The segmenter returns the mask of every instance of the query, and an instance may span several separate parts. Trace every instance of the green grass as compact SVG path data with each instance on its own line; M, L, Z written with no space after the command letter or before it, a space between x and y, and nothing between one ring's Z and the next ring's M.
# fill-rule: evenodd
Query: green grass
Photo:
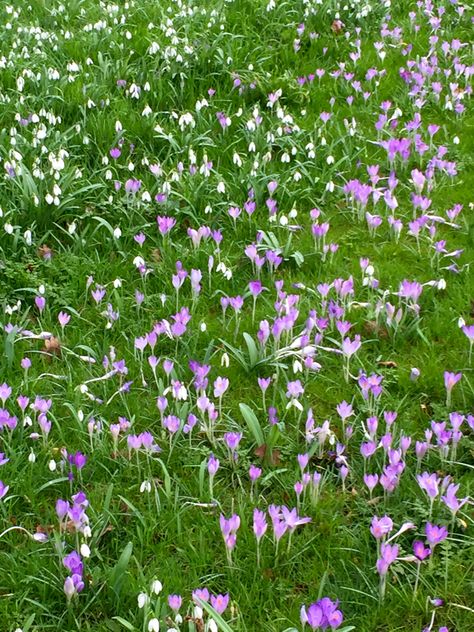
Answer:
M348 631L387 632L422 630L431 623L433 608L428 598L443 598L431 629L467 632L473 627L473 514L470 500L453 521L444 503L436 501L432 521L449 527L449 536L422 565L418 593L414 595L416 563L400 559L389 568L384 602L378 596L377 545L369 530L373 515L390 515L397 529L408 520L417 526L397 538L402 558L411 554L413 539L422 539L430 507L416 480L417 472L436 472L460 484L459 497L472 497L474 461L473 431L464 420L457 453L431 449L418 466L414 447L433 421L447 421L451 412L474 413L474 381L468 341L458 322L474 323L473 127L472 80L455 73L454 62L472 65L472 7L460 15L449 1L434 3L445 10L435 44L426 14L411 1L392 2L390 10L374 0L366 17L336 1L277 1L273 9L261 0L141 1L102 3L86 0L23 3L16 0L1 8L0 143L0 254L3 343L0 379L13 389L3 407L18 418L17 428L0 432L0 449L10 460L0 468L0 478L10 488L0 505L0 629L13 632L145 630L154 615L164 629L201 632L201 622L192 620L191 592L200 586L231 597L223 617L232 632L301 630L300 608L326 596L339 601ZM325 312L316 286L353 276L354 293L340 318L353 324L348 336L361 335L362 347L350 360L351 377L346 383L338 349L341 339L332 319L315 356L322 369L310 372L277 353L303 332L308 319ZM371 499L362 479L366 467L360 451L366 417L377 414L383 436L383 412L397 410L393 445L404 434L413 437L399 485L388 495L378 486ZM323 475L318 503L303 498L298 512L312 521L283 538L276 554L270 526L260 545L260 567L252 524L253 508L265 510L272 504L296 507L295 483L301 478L296 455L311 454L308 470ZM395 216L404 223L399 241L394 238L383 199L365 210L384 218L374 235L343 191L344 184L355 179L368 183L367 166L379 164L382 188L392 168L397 178ZM456 177L436 171L427 213L443 217L456 203L464 206L452 225L430 221L417 239L407 231L413 218L411 170L425 170L440 146L447 148L443 159L456 163ZM271 337L263 348L256 339L260 321L277 317L275 281L282 280L284 293L298 296L296 323L277 345ZM191 412L200 418L190 437L181 429L171 438L162 425L156 403L172 380L180 380L187 388L187 401L169 399L167 411L184 421ZM87 494L91 536L60 529L54 505L81 490ZM284 258L276 271L264 264L254 318L248 283L257 277L245 250L259 236ZM123 436L116 450L108 427L126 416L135 434L149 429L162 450L159 454L130 454ZM189 360L211 366L206 394L220 413L212 433L203 428ZM68 604L62 587L68 572L61 559L86 541L92 554L84 562L84 590ZM179 339L160 335L153 349L137 350L133 343L184 306L193 316ZM378 141L420 135L429 146L428 124L441 126L426 152L390 162ZM427 72L420 104L399 72L426 58L441 69L432 80ZM15 399L20 395L52 399L50 435L43 438L36 411L22 413ZM312 237L310 210L316 208L330 225L325 243L338 243L337 252L324 256ZM375 403L363 400L356 379L359 370L383 375L383 393ZM330 419L332 444L306 443L305 421L311 408L317 426ZM241 516L230 565L219 525L219 514ZM418 316L396 294L405 278L424 284ZM202 270L201 293L193 297L188 277L177 295L172 282L178 260L187 271ZM335 407L344 399L354 405L353 438L346 440ZM107 378L102 359L112 351L127 363L128 375ZM264 402L278 410L278 432L270 427L257 377L274 377ZM86 466L70 482L64 451L87 454ZM195 248L187 230L204 226L223 232L220 245L207 236ZM287 407L287 381L303 382L302 410ZM334 455L336 443L345 443L350 472L343 486ZM462 114L445 107L453 82L465 89ZM233 221L227 209L246 204L249 188L254 190L256 210ZM386 100L399 125L379 132L374 128ZM243 432L236 462L232 462L223 439L225 432ZM183 595L182 624L173 622L166 598L171 594ZM399 327L387 326L383 306L387 301L404 310ZM359 259L369 257L379 288L364 286ZM246 296L241 314L221 311L221 297ZM175 362L170 379L159 365L155 378L147 359L152 355ZM447 406L443 371L463 372ZM269 182L278 181L276 222L270 217L267 204ZM388 459L380 448L367 464L367 472L380 474ZM211 452L220 459L211 497L206 466ZM158 234L156 215L175 217L176 224L168 236ZM221 402L213 394L213 381L225 375L231 383ZM447 253L462 249L461 256L436 257L433 243L445 239ZM64 167L55 179L50 162L65 150ZM136 197L123 191L129 177L142 181ZM252 463L264 469L252 491L248 470ZM380 34L390 14L389 28L401 27L401 39ZM48 533L46 542L35 541L18 528ZM90 295L97 284L107 288L99 306ZM323 68L325 75L300 85L297 79ZM445 55L441 44L460 39L462 47ZM61 188L56 205L46 202L56 182ZM414 133L404 128L420 112L421 125ZM72 315L63 332L57 318L60 310ZM40 314L34 300L43 290L47 305ZM268 108L269 93L282 89L278 103ZM215 114L230 116L232 124L223 130ZM142 591L152 598L143 610L136 600ZM107 304L120 316L107 327ZM430 81L442 83L441 99L436 100ZM258 450L261 434L276 452ZM159 597L150 592L153 579L163 582ZM193 114L193 126L179 124L185 112ZM136 258L142 257L148 273L141 276ZM233 272L230 279L217 269L220 262ZM108 153L120 144L121 156L114 161ZM384 42L385 58L377 56L376 42ZM130 96L131 83L141 87L139 98ZM366 72L374 68L383 74L367 81ZM421 371L417 382L409 378L413 366ZM20 367L25 356L33 363L27 372ZM327 124L320 120L320 112L333 112ZM127 380L134 382L125 394L118 391ZM162 205L153 198L169 189ZM345 24L339 34L333 23L337 18ZM245 419L242 403L255 414ZM143 247L133 237L145 233ZM445 289L428 284L445 280ZM349 58L360 47L360 59Z

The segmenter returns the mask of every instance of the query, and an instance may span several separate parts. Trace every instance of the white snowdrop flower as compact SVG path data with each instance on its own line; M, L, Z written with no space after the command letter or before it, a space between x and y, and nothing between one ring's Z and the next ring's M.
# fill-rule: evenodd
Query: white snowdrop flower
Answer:
M91 537L92 536L92 532L89 526L85 526L83 530L83 536L87 539Z
M461 315L458 320L458 327L460 328L464 327L466 323L465 322L464 318Z
M253 152L252 153L256 151L256 147L254 142L252 140L249 144L248 149L249 152Z
M127 40L131 40L132 38L132 34L131 32L127 30L125 33L125 37Z
M77 413L78 420L81 422L84 420L84 414L82 410L80 408Z
M225 184L223 181L220 181L217 185L217 192L222 194L225 193L226 189Z
M141 196L142 201L147 203L151 202L151 196L149 192L148 191L144 191Z
M122 287L122 280L120 278L116 278L113 282L113 287L116 289L118 289Z
M130 161L128 164L128 167L127 167L130 172L134 171L135 167L134 163Z
M83 139L83 143L84 145L88 145L90 141L89 137L88 136L84 136Z
M156 618L152 618L148 623L148 632L159 632L160 628L159 620Z
M183 620L182 616L178 613L175 617L175 623L179 624L180 626Z
M137 269L138 268L145 266L145 261L143 257L138 255L133 259L133 263Z
M213 211L212 206L208 204L206 206L204 210L205 214L211 214Z
M82 556L82 557L86 558L86 559L90 557L91 552L89 547L87 544L83 543L80 548L80 552Z
M237 165L238 167L242 167L242 160L237 152L234 152L233 157L233 164Z
M27 246L31 246L32 244L32 236L31 229L30 231L29 229L24 232L24 238Z
M28 459L29 462L31 463L35 463L36 461L36 456L34 452L30 452Z
M282 155L281 160L282 163L289 163L290 161L290 155L286 152L285 151Z
M45 197L45 200L48 205L49 205L53 204L54 200L53 196L49 193L47 193Z
M149 53L147 54L153 55L157 53L160 49L160 45L156 42L152 42L149 47L147 52Z
M291 155L294 156L297 154L297 149L296 147L292 147L291 151Z
M293 373L297 373L302 372L303 368L301 363L299 360L295 360L293 363Z
M402 116L403 116L403 114L402 110L398 107L394 110L393 117L394 118L398 118Z
M150 106L148 105L146 105L142 112L142 116L147 117L151 114L152 114L152 110Z
M115 124L115 129L116 133L122 132L123 128L121 123L118 119Z
M152 592L156 595L159 595L161 592L163 588L163 587L162 583L158 580L154 580L152 583L151 588Z
M284 215L282 215L279 220L280 225L283 226L287 226L288 224L288 218Z
M218 629L218 627L216 623L213 619L209 619L208 624L208 632L219 632ZM272 8L275 6L273 0L269 0L273 3L274 6Z
M229 355L225 352L224 352L221 357L221 366L228 368L230 363Z
M160 300L162 304L162 306L164 306L166 302L167 298L168 297L164 294L160 294Z
M366 276L372 277L374 276L375 270L373 265L370 264L366 267L365 272L368 275Z
M294 208L289 212L289 216L291 219L295 219L297 217L298 213L296 209Z
M52 472L56 471L57 465L56 461L53 459L49 461L48 465L48 469Z
M68 225L68 232L71 236L72 235L76 232L77 226L78 225L74 222L72 222L72 223Z
M31 427L33 422L30 416L25 416L23 423L23 426L26 427Z
M205 332L207 330L207 326L206 323L202 322L200 325L200 330L201 332Z
M320 142L321 146L325 146L327 145L327 141L325 137L323 136L320 140Z
M446 289L447 285L445 279L440 279L437 283L437 288L438 290L442 290Z
M453 142L455 145L459 145L460 144L460 140L458 136L455 136L453 139Z
M107 166L109 164L109 160L107 156L105 154L102 158L101 163L102 161L102 165Z
M142 493L147 492L148 494L151 490L151 484L150 482L146 480L147 481L143 481L140 487L140 492Z
M140 593L137 598L138 604L139 609L143 609L149 602L149 596L145 593Z
M83 394L87 393L88 392L88 388L86 384L81 384L79 388L80 392Z
M116 227L113 232L113 235L115 239L119 239L121 237L122 233L120 227Z
M111 180L113 177L112 171L109 168L105 173L105 179L107 180Z
M189 112L187 112L179 117L178 122L178 124L182 132L188 125L192 128L196 127L195 126L195 121L193 115Z
M302 178L302 174L298 171L296 171L293 176L293 180L296 182L300 181Z
M328 165L333 164L334 164L335 160L333 156L332 155L328 155L330 156L327 156L326 161Z
M326 191L331 192L333 192L335 188L334 182L330 181L326 184Z

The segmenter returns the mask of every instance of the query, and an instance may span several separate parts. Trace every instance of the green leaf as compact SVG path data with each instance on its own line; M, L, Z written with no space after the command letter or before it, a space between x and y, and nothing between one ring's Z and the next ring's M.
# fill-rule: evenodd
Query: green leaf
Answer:
M110 575L110 585L117 598L119 598L123 583L125 579L127 567L128 567L133 550L133 543L129 541L123 550L117 563Z
M239 406L242 415L258 446L264 445L265 441L263 432L259 422L255 414L252 410L248 405L244 403L240 403Z
M250 368L255 367L258 361L258 351L257 346L255 342L251 336L247 332L243 332L243 336L247 346L250 362Z
M121 617L120 616L116 616L112 619L118 621L122 626L129 630L133 632L135 632L136 628L130 623Z

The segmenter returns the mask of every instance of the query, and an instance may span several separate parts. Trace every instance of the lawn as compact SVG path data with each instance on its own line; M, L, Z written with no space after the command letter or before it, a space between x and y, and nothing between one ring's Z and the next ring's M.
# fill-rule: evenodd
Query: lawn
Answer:
M474 629L474 273L474 107L474 8L458 0L119 0L115 3L99 0L13 0L0 8L0 294L3 340L0 368L0 630L8 632L296 632L337 629L341 632L469 632Z

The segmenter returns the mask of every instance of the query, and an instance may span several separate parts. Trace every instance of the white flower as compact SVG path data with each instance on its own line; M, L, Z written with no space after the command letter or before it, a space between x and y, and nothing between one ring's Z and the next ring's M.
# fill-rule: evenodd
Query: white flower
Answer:
M149 596L145 593L140 593L137 599L139 608L142 609L149 603Z
M113 232L113 235L115 239L119 239L121 237L122 233L121 229L118 227L116 227Z
M213 619L210 619L208 622L208 632L218 632L218 627L216 623Z
M151 490L151 483L148 481L143 481L140 487L140 492L142 493L147 492L148 494Z
M48 467L51 472L53 472L56 470L57 466L57 464L55 460L53 459L49 461Z
M159 595L161 592L163 588L163 587L162 583L158 580L154 580L152 583L151 588L152 592L156 595Z
M83 558L89 558L91 553L89 546L87 544L83 543L80 548L80 552Z
M156 618L151 618L148 624L148 632L159 632L160 627L159 620Z

